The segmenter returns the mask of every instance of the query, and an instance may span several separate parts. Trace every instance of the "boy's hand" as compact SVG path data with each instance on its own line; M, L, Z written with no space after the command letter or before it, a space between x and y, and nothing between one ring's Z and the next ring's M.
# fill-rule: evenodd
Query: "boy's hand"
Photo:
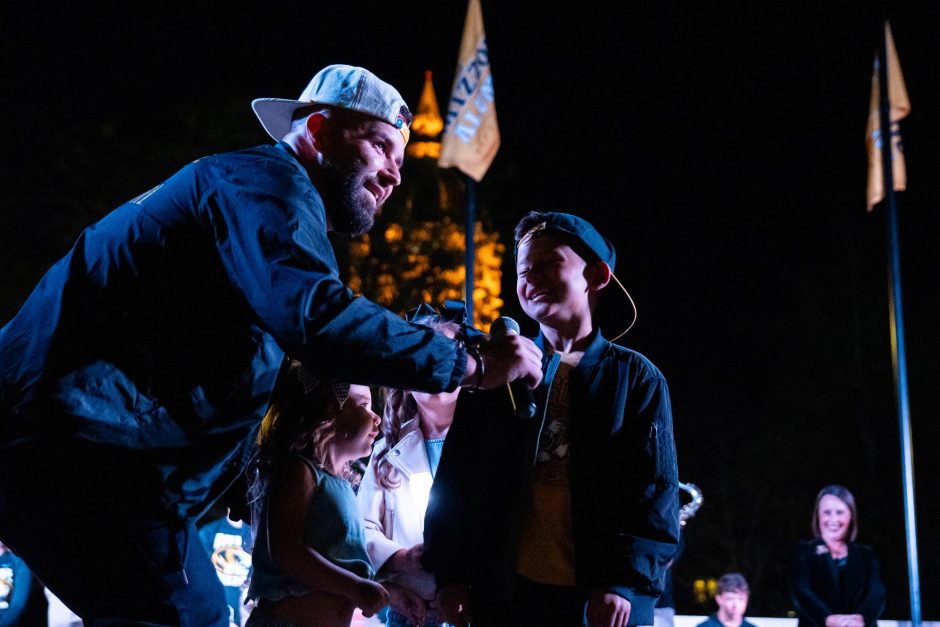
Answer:
M437 601L443 621L457 627L468 627L471 621L470 590L468 585L457 583L445 587L438 591Z
M354 601L357 607L361 608L363 616L368 618L375 614L389 603L389 593L384 587L373 581L362 578L358 585L356 592L357 597Z
M507 335L490 339L481 349L484 366L484 376L480 387L489 390L522 378L530 389L537 387L542 378L541 350L529 339L518 335ZM471 356L468 360L468 372L463 382L467 385L477 385L476 362Z
M589 598L586 613L588 627L626 627L628 622L631 609L631 603L619 595L601 590L593 590Z

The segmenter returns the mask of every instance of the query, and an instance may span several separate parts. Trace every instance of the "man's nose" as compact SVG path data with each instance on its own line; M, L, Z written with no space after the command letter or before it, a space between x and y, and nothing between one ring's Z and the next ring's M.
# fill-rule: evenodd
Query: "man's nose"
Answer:
M387 160L382 170L380 170L379 175L381 177L383 184L387 184L396 187L401 183L400 169L397 163L391 160Z

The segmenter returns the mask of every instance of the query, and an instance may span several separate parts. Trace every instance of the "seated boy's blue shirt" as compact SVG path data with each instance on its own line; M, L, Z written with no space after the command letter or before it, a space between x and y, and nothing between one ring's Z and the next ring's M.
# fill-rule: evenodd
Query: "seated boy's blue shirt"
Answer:
M724 627L724 624L720 620L717 615L717 613L711 613L706 620L698 624L696 627ZM749 622L745 619L743 619L740 627L755 627L755 625Z
M206 500L217 495L217 484L240 467L242 451L263 416L285 350L316 367L329 368L331 375L363 383L381 382L395 387L454 388L462 378L466 355L451 342L425 329L407 325L382 308L354 295L339 281L335 257L328 239L325 209L305 170L283 144L206 157L188 165L159 186L128 202L82 232L71 251L50 269L16 316L0 332L0 445L23 440L75 438L134 453L138 462L159 472L163 486L152 494L134 497L158 503L175 517L197 516Z

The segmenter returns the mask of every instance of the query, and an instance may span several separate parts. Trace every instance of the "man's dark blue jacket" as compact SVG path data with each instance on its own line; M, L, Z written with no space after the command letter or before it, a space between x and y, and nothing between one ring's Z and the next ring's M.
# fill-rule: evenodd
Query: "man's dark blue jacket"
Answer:
M322 199L302 166L283 143L204 158L190 164L162 184L123 205L81 233L71 251L48 271L16 316L0 330L0 448L40 441L63 447L74 440L124 452L130 466L145 466L160 476L155 485L141 486L137 500L155 503L169 519L182 520L198 515L226 473L239 468L239 457L264 412L285 351L326 375L345 381L439 390L456 388L463 376L467 356L462 347L424 327L412 326L364 298L356 298L339 280L335 257L327 237L327 219ZM4 483L30 480L25 476L4 478Z
M641 354L609 343L598 330L577 367L571 371L569 385L570 486L577 586L585 595L595 588L616 593L632 602L629 625L652 625L654 603L661 592L667 565L675 554L679 540L677 468L670 401L666 381L658 369ZM505 599L511 595L519 533L547 405L559 357L546 351L542 335L535 341L545 356L543 362L545 377L535 396L540 411L530 421L513 416L505 389L462 395L435 477L425 521L424 565L436 575L439 588L452 583L470 584L475 602Z

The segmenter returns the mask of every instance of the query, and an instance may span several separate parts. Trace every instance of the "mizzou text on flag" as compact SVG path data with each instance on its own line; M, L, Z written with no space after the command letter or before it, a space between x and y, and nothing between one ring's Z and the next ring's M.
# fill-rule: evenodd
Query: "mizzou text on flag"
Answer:
M900 128L898 122L910 113L911 108L898 57L889 24L885 21L885 32L887 56L888 88L891 128L890 132L892 151L892 173L894 191L906 190L906 172ZM881 149L883 144L880 123L879 98L879 60L877 53L874 62L870 103L870 110L866 138L869 166L867 193L868 212L872 211L873 206L884 199L883 167Z
M481 9L480 0L469 0L468 8L453 87L447 109L445 130L442 139L441 155L438 162L440 168L456 167L476 181L480 181L493 160L500 144L500 138L495 109L493 84Z

